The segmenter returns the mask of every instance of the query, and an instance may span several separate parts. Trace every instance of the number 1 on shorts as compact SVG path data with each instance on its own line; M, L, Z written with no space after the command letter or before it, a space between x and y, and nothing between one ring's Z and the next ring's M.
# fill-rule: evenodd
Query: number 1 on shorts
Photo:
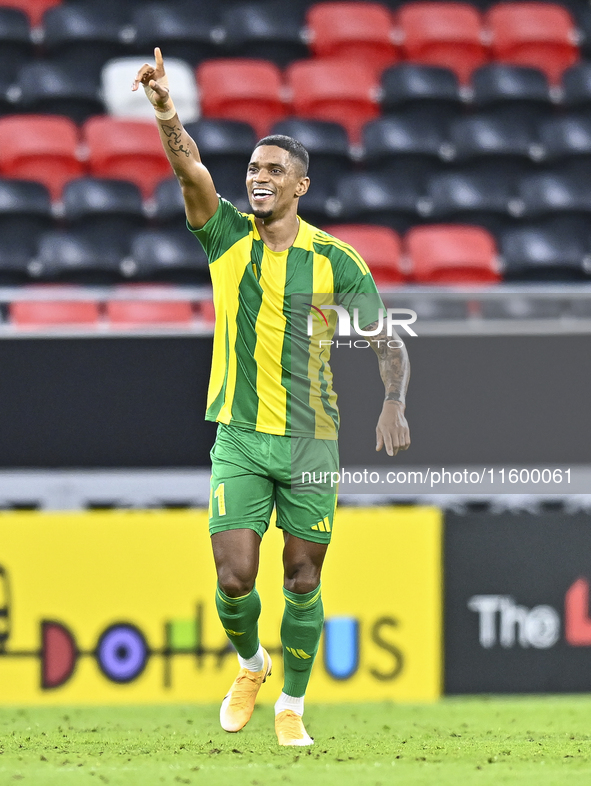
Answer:
M220 483L215 491L214 496L218 502L218 515L221 516L227 515L226 514L224 484L225 483Z

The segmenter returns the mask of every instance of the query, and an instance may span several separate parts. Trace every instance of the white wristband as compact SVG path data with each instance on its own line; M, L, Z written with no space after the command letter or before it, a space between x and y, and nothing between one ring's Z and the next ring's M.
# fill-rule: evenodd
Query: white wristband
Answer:
M169 108L164 111L160 111L157 109L155 109L155 116L160 120L164 121L172 119L176 114L176 110L172 101L169 101Z

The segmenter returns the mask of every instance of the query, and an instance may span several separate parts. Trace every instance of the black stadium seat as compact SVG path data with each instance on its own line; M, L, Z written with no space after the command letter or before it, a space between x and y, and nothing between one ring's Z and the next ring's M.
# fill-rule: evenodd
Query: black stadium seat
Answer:
M538 69L496 63L483 66L475 71L472 78L473 97L472 102L475 107L484 109L493 108L503 113L513 114L517 105L522 111L526 110L535 119L548 115L552 110L550 87L546 75Z
M500 234L500 247L503 263L505 280L538 281L575 281L589 279L588 262L588 229L569 220L554 219L554 221L508 229Z
M495 234L503 227L511 223L511 209L516 196L516 182L508 179L504 173L452 172L444 172L434 176L429 182L427 190L427 199L423 202L424 214L430 221L474 224L483 226Z
M22 11L14 8L0 7L0 73L2 73L2 81L4 86L9 86L14 82L21 67L30 60L33 54L33 45L31 40L28 16Z
M272 61L283 68L294 60L306 58L309 54L308 48L303 37L304 17L297 4L281 2L283 0L271 0L266 2L234 4L223 13L222 20L226 35L225 46L232 56L260 58Z
M98 233L131 233L144 225L145 221L141 193L136 185L128 181L86 177L72 180L67 183L63 192L64 217L68 224L74 228L80 226Z
M178 58L194 65L220 54L219 45L224 37L215 3L201 4L196 8L187 3L161 3L140 4L136 9L133 18L133 23L135 30L135 48L140 53L151 53L156 45L161 47L164 57Z
M408 63L404 63L385 69L381 77L382 95L382 106L385 113L396 112L412 107L428 105L448 109L454 114L460 111L462 107L459 82L455 73L447 68Z
M210 282L207 258L199 242L185 229L171 228L156 230L145 230L136 234L133 240L130 257L123 263L123 272L129 279L133 279L192 284L204 284Z
M588 110L591 106L591 62L587 61L583 61L571 67L564 72L562 81L563 91L562 103L565 107L578 110Z
M126 236L113 233L98 236L93 232L79 228L74 230L65 230L51 231L42 235L39 244L38 256L29 264L29 272L32 278L47 281L66 281L87 284L110 284L121 280L121 265L129 250L129 242Z
M408 176L384 175L368 173L355 173L342 177L338 184L337 195L340 210L337 216L340 221L367 223L386 225L398 231L404 231L418 220L417 206L421 191L419 182Z
M155 190L154 195L154 219L159 225L166 226L175 226L178 228L184 226L186 221L183 195L178 180L174 177L160 181Z
M493 111L459 119L452 124L450 131L451 143L455 150L455 157L458 162L473 159L485 158L494 159L508 158L520 160L524 163L528 161L537 161L543 154L542 148L537 141L533 123L516 113L515 116L498 116Z
M546 121L539 127L539 138L545 152L545 159L552 161L562 159L582 158L591 162L591 118L577 115L564 115Z
M445 128L440 125L426 123L419 117L404 114L399 116L391 116L368 122L363 129L364 159L368 170L381 171L386 170L393 173L408 173L423 177L437 169L445 156L445 152L449 145L449 140Z
M20 71L17 83L19 94L19 108L23 111L38 114L66 115L77 123L82 123L91 116L104 113L105 109L99 94L98 86L90 80L63 66L45 62L36 62L24 66Z
M577 175L573 172L567 173L545 172L532 173L520 179L518 188L519 196L523 203L523 217L537 218L546 215L555 216L561 213L566 213L572 216L579 214L587 219L591 218L591 191L588 178L585 173Z
M51 202L49 193L45 187L39 183L19 180L0 179L0 285L21 283L27 280L28 276L27 266L36 253L40 235L52 226Z
M59 5L47 11L44 16L44 50L52 61L75 68L79 76L99 84L102 66L110 59L122 56L130 52L129 42L126 38L124 23L122 17L112 13L102 1L93 5L76 3ZM118 5L125 6L125 2Z

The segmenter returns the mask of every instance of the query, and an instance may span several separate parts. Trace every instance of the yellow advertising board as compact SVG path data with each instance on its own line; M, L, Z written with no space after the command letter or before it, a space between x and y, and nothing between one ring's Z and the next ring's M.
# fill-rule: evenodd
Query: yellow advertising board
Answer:
M73 513L0 513L0 704L106 704L220 701L235 676L237 663L217 617L214 600L215 578L205 511L120 511ZM339 508L323 574L323 595L326 618L325 630L307 696L310 701L435 700L441 692L441 512L432 508L344 508ZM258 586L263 606L260 624L260 638L274 658L274 672L260 693L260 701L275 702L282 685L280 626L283 609L280 531L271 526L263 541Z

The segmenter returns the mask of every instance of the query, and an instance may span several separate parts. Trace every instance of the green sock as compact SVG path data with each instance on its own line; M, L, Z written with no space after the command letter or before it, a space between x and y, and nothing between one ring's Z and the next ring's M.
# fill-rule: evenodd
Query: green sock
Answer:
M281 627L285 676L283 692L289 696L300 697L305 694L323 627L324 615L320 585L310 593L302 594L292 593L284 588L285 609Z
M218 614L227 635L237 651L242 658L251 658L256 654L259 645L258 630L258 620L261 609L261 604L259 595L255 587L248 595L236 598L232 598L224 594L218 585L216 593L216 606Z

